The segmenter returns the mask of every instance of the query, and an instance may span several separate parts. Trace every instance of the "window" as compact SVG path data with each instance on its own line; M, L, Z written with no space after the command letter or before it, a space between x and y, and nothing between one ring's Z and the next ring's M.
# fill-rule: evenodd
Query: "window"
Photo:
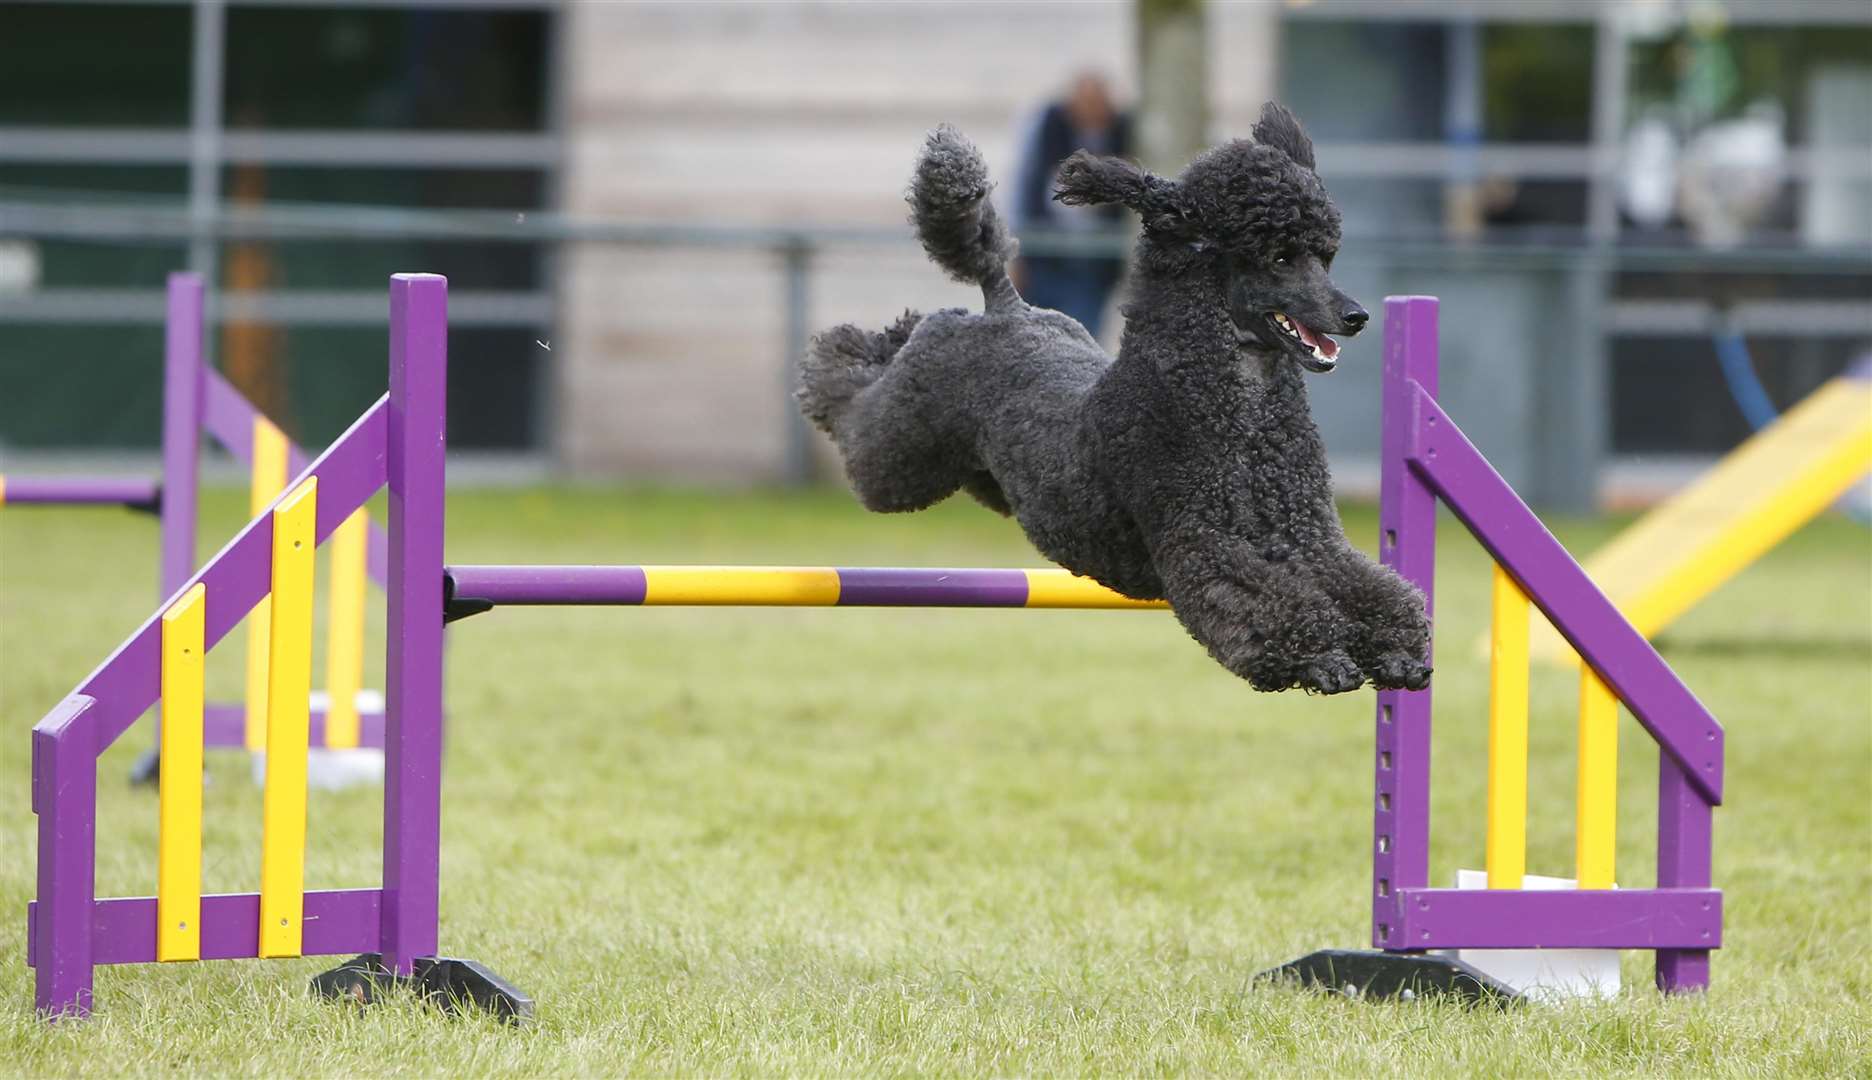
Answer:
M133 4L120 5L0 3L0 125L181 126L188 123L192 16L189 6Z

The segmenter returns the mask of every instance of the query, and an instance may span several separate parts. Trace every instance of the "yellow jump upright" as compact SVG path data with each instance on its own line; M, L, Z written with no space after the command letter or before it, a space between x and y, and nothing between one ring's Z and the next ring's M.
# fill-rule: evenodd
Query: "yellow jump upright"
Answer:
M1485 846L1487 886L1491 889L1520 889L1525 885L1529 754L1529 655L1530 599L1513 577L1498 564L1493 574ZM1590 666L1583 671L1580 684L1575 819L1577 888L1608 889L1615 887L1619 698Z
M306 820L317 478L309 478L273 511L272 592L268 661L267 746L263 800L262 864L260 896L259 957L292 957L301 953Z
M247 750L255 751L265 750L267 725L266 714L271 596L263 598L247 617L247 669L245 703L245 729ZM256 416L253 425L253 446L250 488L250 515L257 516L284 490L288 479L288 440L280 429L264 417Z
M326 664L328 702L325 729L325 746L332 748L354 748L359 745L362 726L356 702L363 678L365 613L367 594L368 513L360 508L329 536L330 576L328 587L328 630Z
M1528 653L1529 599L1509 574L1497 564L1493 575L1486 830L1485 851L1488 888L1517 890L1523 886L1526 863L1526 842L1529 700Z
M157 959L161 961L198 960L201 946L202 815L204 737L205 587L197 582L163 614L161 622L161 696L157 918Z

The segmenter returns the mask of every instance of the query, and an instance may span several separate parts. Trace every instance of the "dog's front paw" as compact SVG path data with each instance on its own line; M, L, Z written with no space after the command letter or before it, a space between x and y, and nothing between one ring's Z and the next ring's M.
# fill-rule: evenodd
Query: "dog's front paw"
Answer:
M1421 690L1429 685L1432 669L1429 664L1408 654L1390 654L1380 658L1365 671L1373 686L1379 689L1394 689Z
M1309 692L1324 694L1335 694L1355 690L1364 684L1365 676L1347 654L1339 650L1334 650L1315 657L1302 669L1298 683L1299 687Z

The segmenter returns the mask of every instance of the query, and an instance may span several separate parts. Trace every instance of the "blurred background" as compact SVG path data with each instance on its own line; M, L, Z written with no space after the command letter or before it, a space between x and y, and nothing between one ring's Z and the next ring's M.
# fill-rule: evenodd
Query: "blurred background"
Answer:
M1143 0L1109 3L760 3L467 0L89 3L0 2L0 465L16 471L154 464L160 420L163 278L179 268L209 276L215 362L300 442L324 444L384 389L385 276L420 269L452 279L451 438L462 481L757 485L833 482L838 467L786 398L787 370L811 331L842 320L881 325L902 309L980 303L925 262L904 224L903 185L924 131L952 121L984 147L1029 254L1022 280L1117 341L1125 220L1055 215L1037 198L1063 146L1094 144L1173 172L1201 145L1246 133L1261 101L1279 97L1303 117L1347 226L1338 284L1373 307L1388 292L1443 297L1443 398L1510 480L1539 505L1570 510L1655 498L1691 477L1750 432L1745 395L1718 359L1739 349L1773 404L1785 408L1872 348L1872 5L1860 0ZM1379 340L1359 338L1336 374L1310 385L1343 492L1376 489Z

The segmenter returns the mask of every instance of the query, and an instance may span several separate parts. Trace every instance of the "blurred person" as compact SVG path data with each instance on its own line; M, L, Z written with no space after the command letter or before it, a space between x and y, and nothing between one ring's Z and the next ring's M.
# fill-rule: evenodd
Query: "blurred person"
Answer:
M1082 149L1099 156L1130 156L1132 146L1130 117L1116 107L1104 77L1090 70L1075 76L1064 98L1044 105L1022 139L1015 188L1009 213L1017 232L1116 233L1124 218L1118 206L1070 207L1052 200L1060 167L1071 154ZM1122 257L1036 254L1021 257L1015 277L1023 296L1033 305L1059 311L1079 321L1095 337L1100 336L1105 305L1123 273Z

